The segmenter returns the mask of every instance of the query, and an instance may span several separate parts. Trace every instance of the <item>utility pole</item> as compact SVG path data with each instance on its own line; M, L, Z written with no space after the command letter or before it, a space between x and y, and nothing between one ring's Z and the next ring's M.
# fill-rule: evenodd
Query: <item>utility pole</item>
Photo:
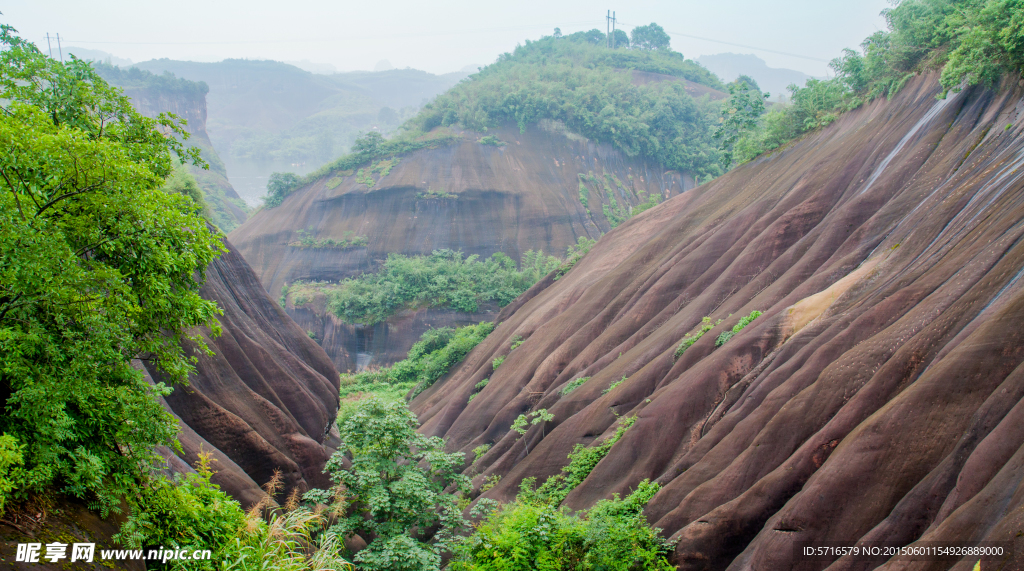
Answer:
M611 48L611 30L610 26L611 18L611 12L609 9L606 14L606 29L607 47Z
M47 34L47 39L49 56L52 60L52 47L50 41L50 36L48 32Z
M615 11L612 12L611 25L612 34L611 39L611 46L614 50L616 46L615 43L615 32L616 18Z
M60 40L59 33L57 33L56 36L61 61L63 64L63 58L61 45Z

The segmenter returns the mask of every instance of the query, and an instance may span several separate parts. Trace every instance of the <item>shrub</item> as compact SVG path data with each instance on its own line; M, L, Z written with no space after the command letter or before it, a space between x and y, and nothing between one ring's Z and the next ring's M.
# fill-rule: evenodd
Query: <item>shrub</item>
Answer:
M132 512L114 539L132 549L139 549L151 545L187 550L209 549L220 556L228 544L245 525L245 514L237 502L209 481L213 474L210 466L212 454L200 453L195 473L175 474L173 479L159 475L138 488L128 497ZM212 562L205 562L204 568L214 569Z
M347 323L360 323L370 325L383 321L402 308L412 305L419 307L447 307L468 313L476 312L481 302L496 301L501 307L509 303L561 263L558 259L539 252L528 251L523 257L521 269L517 269L513 260L504 254L496 253L486 260L479 260L475 255L464 258L461 253L450 250L436 250L429 256L406 256L391 254L380 271L344 280L337 284L304 284L308 288L326 295L328 310Z
M742 317L736 325L729 331L724 332L718 336L715 343L715 347L719 347L724 344L763 313L755 309L749 315Z
M580 377L571 381L564 386L560 391L562 396L566 396L567 395L587 382L591 377Z
M691 346L695 343L706 333L722 322L721 318L713 324L709 317L705 316L702 320L700 327L695 333L689 336L685 337L677 348L674 354L674 358L678 358Z
M601 500L588 511L570 515L548 504L531 502L527 493L497 510L478 526L473 534L456 543L450 569L454 571L533 571L539 569L550 571L564 571L586 569L671 571L674 567L667 562L666 556L671 550L670 544L658 535L659 530L650 527L642 513L643 508L660 487L645 480L625 499Z
M362 402L356 412L339 427L341 446L328 462L326 469L336 483L344 486L348 506L347 517L340 518L331 530L339 534L357 533L371 541L354 557L360 568L369 571L428 571L440 568L440 554L463 524L455 495L444 492L448 486L469 493L469 479L456 471L465 462L463 453L445 453L443 439L418 434L416 416L401 403L372 398ZM433 526L439 526L430 544L423 540L420 534Z
M538 500L557 507L570 492L583 482L593 469L608 453L614 444L618 442L635 421L636 416L621 419L615 433L602 443L588 447L578 444L568 456L570 463L562 469L560 473L550 477L544 483L535 493Z

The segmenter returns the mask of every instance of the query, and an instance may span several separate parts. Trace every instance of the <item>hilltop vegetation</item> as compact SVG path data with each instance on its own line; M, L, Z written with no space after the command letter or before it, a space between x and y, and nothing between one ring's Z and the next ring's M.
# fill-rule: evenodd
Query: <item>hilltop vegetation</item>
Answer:
M562 121L569 130L594 140L610 143L630 157L644 155L671 169L688 171L703 177L721 175L720 156L712 133L719 114L716 106L706 99L697 100L686 93L683 83L671 81L634 85L631 70L663 74L719 89L723 86L713 74L671 49L611 49L604 46L604 34L594 30L563 37L551 36L517 47L514 52L502 54L497 61L440 96L405 126L409 129L426 132L436 127L456 125L479 131L507 123L516 123L522 131L543 119Z
M941 84L947 92L981 84L994 87L1006 73L1019 75L1024 61L1024 0L904 0L893 7L882 10L889 30L876 32L863 41L860 52L849 48L829 64L836 76L829 80L808 80L804 87L790 86L792 105L766 113L755 128L749 130L735 144L735 161L741 163L780 146L803 133L829 124L841 114L877 97L894 95L915 74L934 69L941 69Z

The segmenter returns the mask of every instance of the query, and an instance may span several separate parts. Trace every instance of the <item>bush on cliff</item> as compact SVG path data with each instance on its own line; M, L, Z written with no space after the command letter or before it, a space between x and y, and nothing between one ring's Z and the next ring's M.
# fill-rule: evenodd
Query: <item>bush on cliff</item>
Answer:
M595 140L609 143L629 156L645 156L669 168L692 172L703 178L721 174L719 147L712 134L719 116L717 106L706 99L694 100L679 81L665 81L634 85L631 69L679 77L721 90L721 84L710 72L672 50L615 50L591 43L585 33L558 38L551 36L517 47L513 53L502 54L497 61L438 97L406 125L408 130L426 132L438 126L458 125L479 131L513 122L523 131L543 119L562 121L569 130Z
M758 127L748 130L735 145L735 161L741 163L779 147L800 134L829 124L841 114L879 96L893 96L914 74L930 69L941 69L941 85L945 91L956 91L965 86L984 85L993 87L1007 74L1019 76L1024 65L1024 0L904 0L882 11L889 30L874 33L861 43L861 52L849 48L829 64L836 76L829 80L808 80L804 87L790 85L792 105L767 112Z

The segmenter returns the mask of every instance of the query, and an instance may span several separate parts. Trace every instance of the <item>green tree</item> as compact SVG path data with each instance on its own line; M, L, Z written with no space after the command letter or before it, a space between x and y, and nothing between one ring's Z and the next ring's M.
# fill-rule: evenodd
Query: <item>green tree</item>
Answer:
M662 27L653 22L648 25L635 27L631 34L631 44L632 48L646 51L657 50L670 50L670 36L664 31Z
M719 127L715 135L722 143L723 149L723 163L727 169L732 161L733 147L743 134L757 127L759 117L764 113L766 94L762 94L757 88L755 83L753 87L745 81L738 80L728 85L730 96L722 110L722 119Z
M334 480L345 487L350 513L330 529L341 534L358 534L368 541L368 546L354 557L361 569L386 571L426 571L440 568L440 551L448 548L454 535L464 524L455 496L444 491L450 486L468 492L470 480L457 472L464 462L463 453L445 453L442 438L425 436L417 432L418 422L403 402L390 402L375 397L361 402L356 412L339 427L342 444L326 465ZM424 540L425 531L436 526L431 544Z
M630 40L626 32L620 29L617 29L612 32L612 43L614 49L629 49L630 45Z
M268 179L267 190L268 191L264 201L265 206L272 208L280 205L286 197L300 185L301 180L299 176L293 173L272 173Z
M225 249L201 215L201 206L185 195L161 189L174 167L173 153L200 163L197 149L184 149L178 139L188 138L179 121L169 114L153 120L137 114L126 98L100 78L87 63L73 58L65 64L46 57L7 25L0 27L0 284L0 401L4 406L0 432L15 441L20 460L5 477L15 498L52 489L93 502L104 509L115 508L146 474L156 457L153 446L171 443L177 430L175 419L161 408L156 397L171 392L167 385L149 385L130 361L139 357L155 363L172 381L185 382L192 368L180 345L186 337L205 350L196 328L209 324L217 332L217 305L198 296L206 266Z

